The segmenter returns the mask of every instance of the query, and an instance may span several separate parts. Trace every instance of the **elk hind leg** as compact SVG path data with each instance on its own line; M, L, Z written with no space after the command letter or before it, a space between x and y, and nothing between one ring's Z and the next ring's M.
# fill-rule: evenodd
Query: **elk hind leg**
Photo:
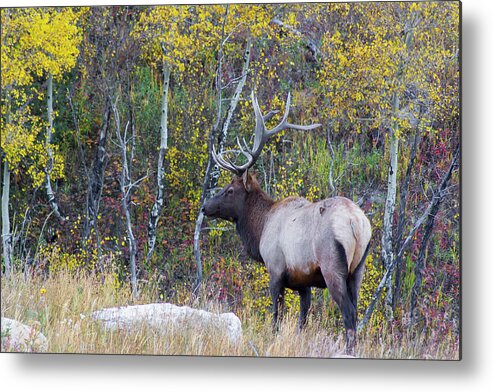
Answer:
M361 284L364 275L365 269L365 260L369 249L369 245L368 245L358 265L354 271L348 275L347 281L347 285L350 297L353 304L356 310L356 325L357 323L357 317L358 301Z
M359 293L365 269L365 264L363 259L353 272L348 275L347 281L347 285L350 297L353 304L356 309L357 308Z
M356 329L357 311L352 299L352 295L348 286L348 266L344 249L342 245L336 241L334 251L329 253L332 257L332 260L328 260L326 267L322 268L322 273L327 286L332 297L337 304L342 314L346 332L346 351L353 356L356 339Z

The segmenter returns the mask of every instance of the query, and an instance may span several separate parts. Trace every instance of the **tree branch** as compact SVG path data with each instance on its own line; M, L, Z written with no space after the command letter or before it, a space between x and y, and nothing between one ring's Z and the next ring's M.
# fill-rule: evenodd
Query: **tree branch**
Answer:
M290 32L294 35L302 38L306 47L312 54L317 62L319 62L319 59L324 59L324 57L317 45L311 38L307 37L301 32L292 26L285 23L275 16L270 22Z
M398 259L401 257L409 245L415 233L425 220L428 217L433 224L434 218L445 195L445 191L447 188L447 184L456 165L460 149L459 145L457 145L451 163L447 172L442 179L438 192L434 194L429 205L424 212L416 222L413 228L409 233L398 252L397 256L388 267L377 288L372 298L372 300L365 313L364 317L358 325L358 331L362 330L369 320L374 310L376 303L380 297L381 293L393 271Z

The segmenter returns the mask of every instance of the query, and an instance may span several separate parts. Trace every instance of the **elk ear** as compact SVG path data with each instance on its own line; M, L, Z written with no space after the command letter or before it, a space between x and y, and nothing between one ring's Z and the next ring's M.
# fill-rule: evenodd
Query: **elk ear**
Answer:
M248 174L248 170L246 170L242 175L242 179L244 187L247 192L250 192L252 188L251 183L252 183L252 179L249 173Z

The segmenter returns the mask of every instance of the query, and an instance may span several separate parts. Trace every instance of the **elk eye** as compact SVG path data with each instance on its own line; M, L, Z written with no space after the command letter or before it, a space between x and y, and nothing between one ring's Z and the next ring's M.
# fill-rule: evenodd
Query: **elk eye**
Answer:
M233 188L229 188L227 191L227 194L230 195L233 193Z

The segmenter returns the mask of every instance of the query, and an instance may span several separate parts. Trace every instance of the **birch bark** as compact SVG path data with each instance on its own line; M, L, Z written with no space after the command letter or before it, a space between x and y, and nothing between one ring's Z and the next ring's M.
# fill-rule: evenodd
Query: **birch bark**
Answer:
M392 235L393 221L397 189L398 152L399 143L399 139L397 134L398 130L398 125L394 122L390 137L390 159L388 171L387 190L387 195L385 205L383 222L382 245L382 256L386 271L389 270L390 266L394 260ZM392 318L391 312L392 296L392 279L391 275L387 281L387 293L385 303L388 320ZM399 97L394 93L392 111L395 115L399 107Z
M46 171L46 181L45 186L48 199L50 205L55 215L59 219L65 222L65 218L61 215L59 207L55 197L51 182L51 172L53 168L53 151L51 146L52 142L53 130L53 77L51 72L48 77L47 94L47 109L48 125L46 133L46 145L48 157L48 161Z
M9 206L10 190L10 169L7 161L4 159L3 182L1 207L2 213L2 239L3 253L5 266L5 270L6 278L10 276L12 261L12 238L10 226Z
M393 250L394 245L393 240L393 223L397 190L398 159L399 141L399 127L397 117L400 110L400 99L397 91L392 96L392 124L390 138L390 157L387 186L387 194L384 211L382 241L382 257L386 271L388 271L394 263L395 256ZM411 48L413 37L413 30L409 21L404 38L405 46L405 53L403 53L397 71L396 78L397 86L401 85L406 65L406 59ZM393 317L392 305L393 301L392 280L392 274L387 278L386 288L385 309L387 320L391 320Z
M398 227L396 235L395 246L399 249L402 244L402 238L406 221L406 214L407 196L412 172L418 148L420 138L419 127L419 120L418 120L409 159L409 161L404 180L401 185L400 193ZM400 295L401 289L402 257L396 256L397 260L396 261L395 278L392 296L392 309L395 311Z
M160 139L160 144L157 169L157 187L156 200L152 207L149 219L148 228L148 250L146 260L149 261L152 256L155 247L157 231L158 220L164 204L165 188L164 180L165 170L164 166L166 154L168 147L168 99L170 75L170 67L165 61L163 64L163 89L161 103Z
M138 298L136 262L137 247L136 240L133 233L133 229L130 209L132 189L136 184L132 183L131 174L131 166L132 162L128 159L127 152L128 144L130 145L130 156L133 156L134 142L128 143L127 133L130 122L128 122L122 135L119 113L115 101L112 105L116 129L116 134L121 155L122 163L122 167L120 179L120 188L122 196L122 205L125 215L127 233L127 237L129 242L129 262L132 293L134 298ZM134 136L132 131L132 140Z
M211 132L209 139L209 154L200 202L201 207L196 222L194 234L194 255L197 266L197 277L195 287L197 290L202 279L202 267L200 247L200 243L201 229L204 216L202 210L202 206L209 196L210 190L214 189L217 185L219 174L219 169L212 159L211 151L214 141L218 139L218 152L223 151L229 128L232 118L245 84L248 73L250 61L251 38L247 42L243 60L242 74L239 80L227 111L226 117L221 128L222 109L221 111L222 101L222 86L220 81L222 77L222 43L221 45L219 61L217 82L218 94L218 106L216 122Z

